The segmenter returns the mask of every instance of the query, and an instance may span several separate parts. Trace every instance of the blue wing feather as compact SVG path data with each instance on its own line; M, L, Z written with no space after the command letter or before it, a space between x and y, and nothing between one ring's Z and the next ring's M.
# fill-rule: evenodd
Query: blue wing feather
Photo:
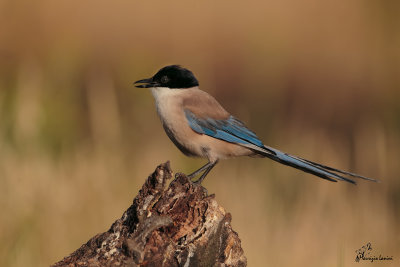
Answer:
M265 147L262 143L255 134L255 133L250 130L241 122L232 116L225 120L216 120L209 118L205 119L197 118L190 110L185 110L185 114L188 121L189 125L195 132L213 137L222 140L233 143L244 144L251 144L260 147Z

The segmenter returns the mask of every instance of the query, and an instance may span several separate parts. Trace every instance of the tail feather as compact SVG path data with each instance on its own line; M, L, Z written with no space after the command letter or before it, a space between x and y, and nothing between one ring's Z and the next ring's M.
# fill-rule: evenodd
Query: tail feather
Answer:
M344 176L344 175L348 175L354 177L377 182L377 180L366 177L356 174L349 172L344 171L327 166L285 153L273 148L264 145L264 149L253 150L257 153L261 155L283 164L289 166L296 168L308 173L315 175L319 177L333 182L337 182L337 180L345 181L356 185L356 182Z
M306 162L312 165L317 166L326 170L327 170L351 176L356 178L360 178L366 180L375 182L379 182L379 180L374 179L357 174L350 172L341 170L331 167L318 163L308 160L299 157L293 156L291 157L293 157L300 160L304 162Z

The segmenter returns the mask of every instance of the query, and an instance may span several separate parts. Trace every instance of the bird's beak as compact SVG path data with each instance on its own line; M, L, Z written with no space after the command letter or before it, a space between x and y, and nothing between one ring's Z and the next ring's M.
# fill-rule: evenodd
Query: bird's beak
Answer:
M139 80L134 83L135 87L140 88L148 88L157 87L158 85L158 83L156 82L154 82L152 78L147 78L149 79L145 79Z

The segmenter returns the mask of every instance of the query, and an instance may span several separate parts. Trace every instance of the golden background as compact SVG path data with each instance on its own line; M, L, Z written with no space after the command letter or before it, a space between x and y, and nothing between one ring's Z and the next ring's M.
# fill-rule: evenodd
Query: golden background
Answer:
M201 88L215 96L227 110L246 123L268 145L305 158L380 179L380 184L362 181L356 186L345 183L331 183L265 159L241 158L220 162L203 183L233 217L233 228L238 232L250 266L396 266L400 259L400 44L399 1L346 0L220 1L146 1L0 0L0 266L46 266L61 259L96 234L107 230L129 205L147 176L160 163L170 159L173 170L188 173L204 164L204 160L185 158L166 136L156 115L152 96L148 90L133 87L131 82L152 76L159 68L171 64L180 64L192 70L200 82ZM355 262L356 250L371 241L373 255L394 256L394 262Z

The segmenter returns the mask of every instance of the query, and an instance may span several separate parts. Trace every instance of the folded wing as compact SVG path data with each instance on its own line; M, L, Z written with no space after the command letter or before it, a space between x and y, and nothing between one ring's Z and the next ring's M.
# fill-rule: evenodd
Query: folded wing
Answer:
M222 119L214 119L210 116L206 117L203 111L202 117L197 116L188 108L184 110L188 123L192 130L200 134L204 134L214 138L246 147L258 154L269 158L285 165L293 167L327 180L334 182L338 180L345 181L354 184L356 183L343 175L347 175L372 181L376 181L376 180L352 173L344 171L327 166L285 153L271 147L265 146L255 133L248 129L241 121L230 115L226 118Z

